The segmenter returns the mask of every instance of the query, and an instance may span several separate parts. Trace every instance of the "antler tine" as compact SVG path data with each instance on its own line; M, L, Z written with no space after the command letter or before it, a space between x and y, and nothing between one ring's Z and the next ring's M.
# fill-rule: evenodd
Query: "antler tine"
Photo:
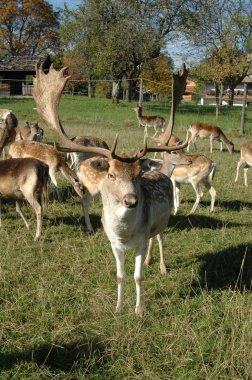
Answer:
M142 158L146 154L148 150L146 149L148 149L147 146L147 138L145 135L144 140L144 147L139 150L135 155L136 158L138 159Z
M160 141L161 145L168 145L170 138L171 137L175 119L175 113L176 109L180 102L184 93L186 86L186 81L188 74L189 70L187 69L185 64L183 63L180 68L180 69L177 74L173 74L172 83L172 103L169 122L163 136Z
M179 145L169 146L169 147L166 145L161 145L157 147L147 147L146 152L146 153L149 152L169 152L174 151L181 150L187 147L189 140L189 132L187 131L186 139L184 143Z

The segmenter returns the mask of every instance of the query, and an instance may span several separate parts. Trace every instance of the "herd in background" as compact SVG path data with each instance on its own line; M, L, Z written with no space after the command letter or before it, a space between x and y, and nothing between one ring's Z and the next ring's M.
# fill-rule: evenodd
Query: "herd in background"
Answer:
M153 238L157 238L159 244L161 273L167 273L163 252L162 233L168 222L173 206L175 215L178 211L180 188L181 184L191 184L196 194L196 200L189 214L194 213L203 194L200 186L204 185L211 195L210 212L214 210L216 191L212 185L216 164L204 155L184 153L184 147L189 151L191 142L196 149L195 142L197 138L209 138L211 153L213 140L217 140L226 145L229 152L233 154L234 146L219 127L201 123L194 123L190 126L184 143L172 133L176 109L183 95L188 71L184 65L178 74L173 75L173 83L172 104L169 123L166 128L164 118L157 116L143 116L141 107L134 108L139 124L144 127L145 143L134 155L116 154L117 136L110 150L105 141L93 136L77 136L69 139L64 130L58 116L58 105L62 91L69 77L65 75L65 69L57 71L51 67L47 75L37 66L34 81L34 96L39 114L47 126L58 133L66 147L55 146L41 142L44 134L37 122L31 124L27 122L23 127L18 125L18 120L11 110L0 109L0 121L2 125L0 132L0 153L8 148L9 159L0 160L0 192L4 197L16 200L16 209L28 229L29 226L20 208L19 200L27 200L34 210L37 218L37 226L34 240L41 238L42 210L42 197L47 195L47 185L50 180L55 184L58 200L62 200L57 185L56 172L60 171L71 184L81 200L86 227L89 232L94 232L89 216L89 204L93 197L100 194L103 206L102 221L105 232L110 242L116 260L118 284L118 297L116 311L121 310L123 303L123 287L125 278L124 265L124 251L130 248L136 248L135 258L136 314L142 314L140 295L143 261L145 257L145 264L150 264L152 258ZM244 173L245 185L247 185L247 168L252 165L252 142L243 144L241 148L241 158L237 166L236 183L240 166L245 165ZM155 147L147 146L146 139L150 127L156 132L152 138ZM161 153L162 159L143 158L148 152ZM70 160L69 165L65 160L61 152L68 153Z

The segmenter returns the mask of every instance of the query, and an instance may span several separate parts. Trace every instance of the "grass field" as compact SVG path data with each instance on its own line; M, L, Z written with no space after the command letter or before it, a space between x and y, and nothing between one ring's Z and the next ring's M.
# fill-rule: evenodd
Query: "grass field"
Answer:
M209 154L209 142L200 140L198 144L199 152L213 159L217 164L214 186L217 192L215 212L209 215L210 197L206 192L194 216L187 216L195 199L194 191L188 185L181 188L182 203L177 216L172 216L164 234L165 255L169 268L168 276L161 276L159 270L158 246L155 246L155 259L152 266L143 268L142 298L145 309L144 317L139 318L134 315L135 296L133 275L134 261L133 252L128 252L126 258L125 306L122 314L115 314L117 287L115 262L110 246L101 226L101 202L98 198L91 206L91 220L95 228L95 235L88 235L85 229L79 199L64 180L59 181L64 202L60 203L52 199L45 203L41 241L34 243L35 217L28 205L23 205L24 212L29 218L32 228L27 232L21 219L17 216L12 202L2 200L2 226L0 230L1 247L0 252L0 345L0 379L65 379L69 380L92 379L165 379L196 380L209 379L252 380L252 299L251 290L252 268L252 213L251 171L248 188L244 187L242 169L238 185L234 183L240 144L251 139L252 119L252 109L247 111L246 136L240 137L238 132L240 125L240 108L222 110L218 124L234 143L236 151L232 156L226 151L219 153L219 143L214 143L215 151ZM115 134L119 132L119 149L133 151L143 143L143 130L137 126L135 114L132 110L135 104L121 103L114 107L109 100L68 97L62 98L60 109L61 119L69 135L83 134L100 136L111 145ZM187 125L194 121L215 122L215 108L180 105L177 113L174 133L183 139ZM11 108L21 122L32 121L38 119L32 99L16 99L2 98L0 102L0 108ZM145 114L159 113L167 118L169 104L143 104ZM46 129L46 140L59 139Z

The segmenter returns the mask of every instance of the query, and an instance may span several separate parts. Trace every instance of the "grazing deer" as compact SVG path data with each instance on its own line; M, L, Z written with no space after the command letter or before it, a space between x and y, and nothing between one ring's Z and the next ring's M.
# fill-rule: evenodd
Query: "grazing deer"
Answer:
M172 170L168 157L171 152L180 150L187 146L188 139L183 145L174 147L167 147L173 127L175 111L181 99L185 89L187 73L185 65L179 74L173 76L173 85L172 104L170 120L165 133L162 146L153 148L146 145L133 155L116 155L117 138L110 150L97 147L86 147L78 145L68 138L61 124L58 113L59 99L69 77L64 75L66 67L58 72L51 67L46 75L41 68L36 67L36 76L34 80L34 97L38 112L49 128L56 130L69 149L78 152L89 152L104 155L107 159L100 157L92 161L92 168L105 174L100 191L103 205L102 221L105 232L109 239L116 260L118 285L118 297L116 309L118 311L122 308L123 300L123 287L125 278L124 263L124 257L125 251L131 248L136 248L134 277L136 288L136 305L135 310L137 314L141 313L141 286L143 261L146 251L148 240L158 235L162 244L162 232L166 226L170 216L173 200L173 191L170 177ZM161 171L152 171L142 174L140 159L148 152L167 151Z
M142 107L138 106L133 109L136 113L137 118L140 125L144 127L144 136L147 137L148 137L148 128L154 128L155 132L156 133L152 136L154 137L158 134L159 130L163 131L165 129L163 129L165 121L163 117L159 116L143 116L142 113Z
M16 212L20 215L26 226L29 230L29 226L21 210L19 200L27 200L36 213L37 221L37 226L34 241L38 240L41 235L42 202L42 194L47 197L48 166L41 161L31 158L20 158L16 159L0 160L0 192L4 197L16 200ZM1 217L0 219L0 226L1 224Z
M96 147L94 146L100 147L105 149L109 149L109 148L105 141L104 141L99 138L88 136L77 136L70 139L77 144L84 146L91 146ZM85 160L93 156L95 154L89 153L85 153L71 152L70 155L71 162L70 167L74 171L78 165L81 161Z
M241 165L245 165L244 168L244 184L247 188L248 184L247 177L248 168L252 166L252 142L246 142L241 145L240 154L241 154L239 162L237 164L237 171L235 180L235 184L238 180L239 172Z
M61 156L57 149L52 146L33 141L29 141L19 140L21 141L16 141L10 145L9 149L9 153L10 157L15 158L19 158L32 157L37 159L47 164L49 168L49 174L52 181L56 188L57 195L59 200L61 200L57 184L56 173L59 170L63 175L72 185L79 196L83 198L83 192L82 188L79 183L78 179L74 172L70 169Z
M192 161L190 165L177 164L172 174L171 179L173 184L174 192L174 214L176 214L180 203L179 199L180 187L181 184L191 184L196 194L196 200L189 214L193 214L198 206L200 199L203 195L200 185L203 184L209 192L211 196L211 203L210 212L213 212L216 195L216 191L212 185L213 178L216 168L216 164L212 161L206 157L202 155L189 155L188 153L187 158Z
M222 151L222 145L223 141L226 145L228 150L231 155L234 151L234 144L229 140L218 126L216 126L204 123L193 123L189 128L189 133L190 131L191 135L187 149L187 151L189 151L191 141L193 144L196 151L196 146L195 142L198 137L203 138L210 138L210 151L212 154L212 146L213 140L221 141L220 142L220 151Z

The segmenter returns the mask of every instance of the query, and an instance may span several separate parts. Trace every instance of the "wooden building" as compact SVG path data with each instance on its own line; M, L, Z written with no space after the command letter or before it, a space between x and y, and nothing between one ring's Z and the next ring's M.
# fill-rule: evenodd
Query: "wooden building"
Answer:
M11 57L5 57L0 60L0 96L3 95L7 96L10 95L32 95L32 85L27 84L26 80L28 76L35 76L35 65L37 64L43 67L45 71L48 70L51 64L51 60L49 56L45 57L39 56L13 56Z

